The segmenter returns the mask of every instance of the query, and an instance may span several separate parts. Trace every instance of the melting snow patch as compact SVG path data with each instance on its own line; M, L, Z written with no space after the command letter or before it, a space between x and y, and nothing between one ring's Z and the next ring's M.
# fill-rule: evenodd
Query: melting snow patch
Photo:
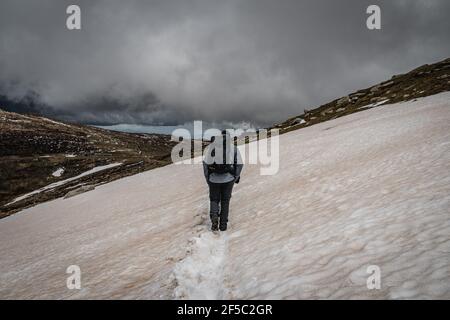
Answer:
M387 103L391 99L385 99L387 100L383 100L375 103L360 107L361 108L357 108L359 109L372 108L380 106Z
M199 299L203 300L208 299L212 300L217 299L223 299L226 293L223 283L224 277L224 265L227 247L227 234L222 234L218 235L208 232L193 239L191 247L187 257L176 265L174 269L174 275L177 282L177 286L174 293L176 299Z
M100 171L122 165L122 163L114 163L112 164L96 167L81 174L77 176L60 181L51 184L43 187L39 189L18 197L11 202L4 206L8 206L31 196L38 193L48 191L51 189L61 186L69 182Z
M51 176L57 177L61 177L61 176L64 172L65 171L64 168L59 168L51 174L53 175Z
M40 119L44 120L53 124L61 126L70 127L69 125L59 122L43 117L40 117Z
M29 123L32 121L27 120L13 119L6 119L11 122L22 123Z
M307 122L303 119L299 117L293 120L294 124L299 125L306 123Z

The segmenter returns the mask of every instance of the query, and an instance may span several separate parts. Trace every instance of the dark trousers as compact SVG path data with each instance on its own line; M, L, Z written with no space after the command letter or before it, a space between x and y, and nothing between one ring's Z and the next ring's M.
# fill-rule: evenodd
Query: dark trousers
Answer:
M229 206L230 201L234 184L234 180L230 182L221 184L208 182L209 187L210 207L210 215L220 215L220 224L224 225L228 222ZM219 211L219 204L220 206L220 214Z

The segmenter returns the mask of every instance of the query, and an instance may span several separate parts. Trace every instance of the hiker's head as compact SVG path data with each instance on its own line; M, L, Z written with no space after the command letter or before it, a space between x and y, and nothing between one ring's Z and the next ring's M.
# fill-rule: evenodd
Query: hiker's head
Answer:
M227 130L223 130L221 131L216 133L216 135L211 136L210 141L210 143L218 147L222 148L222 146L224 147L229 144L232 143L232 138L230 134Z
M221 131L221 135L220 137L221 141L229 143L232 143L234 136L232 136L228 130L229 129L226 129Z
M229 130L223 130L219 131L216 131L215 135L211 136L208 151L211 157L207 159L207 163L223 163L224 160L226 164L232 163L233 159L234 151L234 138Z
M230 136L227 130L223 130L219 133L221 134L217 133L216 135L211 136L210 141L212 143L214 143L216 140L218 144L219 143L228 140L226 139Z
M216 141L216 139L219 143L219 141L223 141L223 139L224 139L230 134L226 131L228 130L223 130L219 133L221 134L218 134L211 136L210 141L212 143Z

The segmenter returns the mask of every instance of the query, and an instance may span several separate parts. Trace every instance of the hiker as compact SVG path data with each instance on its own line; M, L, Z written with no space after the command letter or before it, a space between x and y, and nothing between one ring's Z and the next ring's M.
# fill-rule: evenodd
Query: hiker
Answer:
M229 211L229 205L233 187L235 183L239 183L240 179L240 175L243 167L241 156L230 135L226 130L223 130L221 135L216 137L211 137L211 144L205 150L205 155L203 163L204 174L209 187L210 209L211 226L212 231L226 231L227 227Z

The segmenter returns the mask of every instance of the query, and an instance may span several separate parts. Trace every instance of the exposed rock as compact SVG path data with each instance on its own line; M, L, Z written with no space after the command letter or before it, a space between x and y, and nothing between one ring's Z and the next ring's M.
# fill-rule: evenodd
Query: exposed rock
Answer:
M374 93L378 91L379 91L381 86L379 85L375 86L370 89L370 92Z

